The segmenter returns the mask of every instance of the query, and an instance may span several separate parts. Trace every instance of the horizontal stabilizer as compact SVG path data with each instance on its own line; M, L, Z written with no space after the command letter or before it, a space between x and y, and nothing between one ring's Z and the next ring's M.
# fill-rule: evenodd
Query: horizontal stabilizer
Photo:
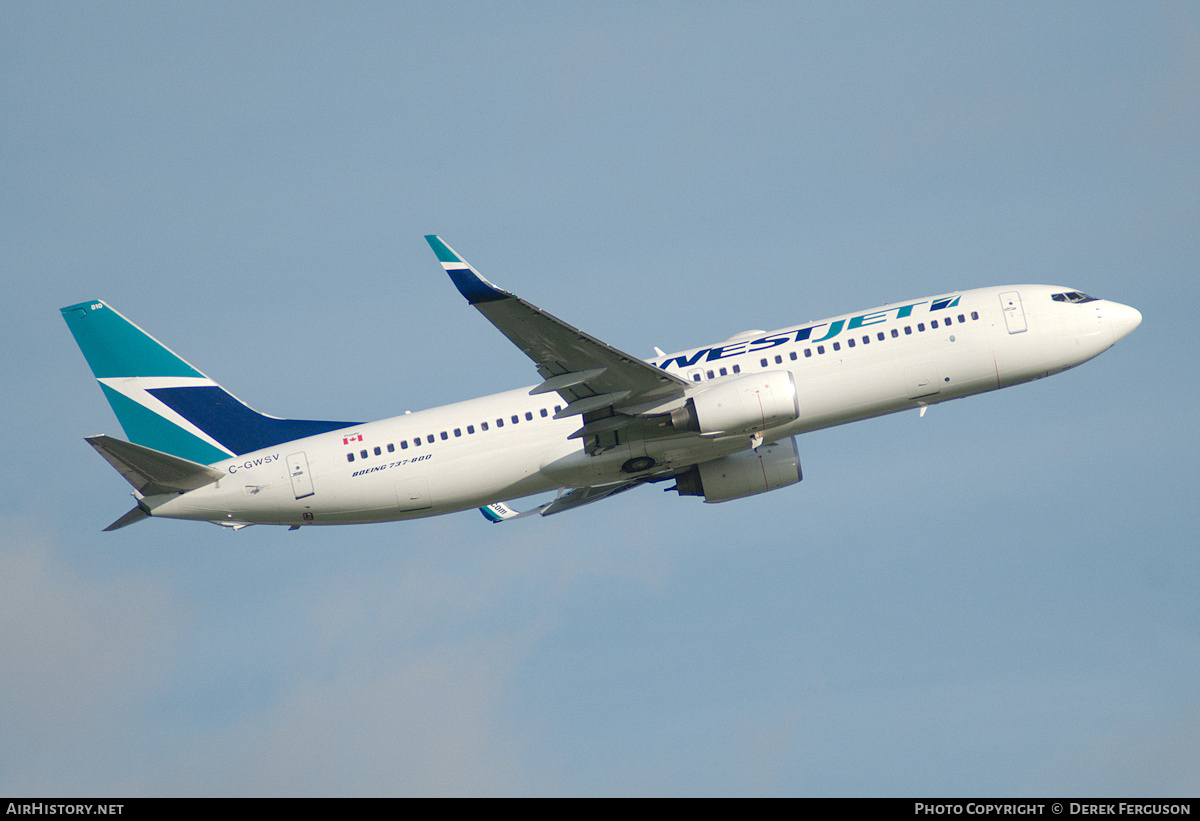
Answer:
M86 441L128 481L143 496L185 492L214 483L226 474L208 466L108 436L87 437ZM133 515L132 511L108 529L131 523L134 519L124 520Z
M134 508L104 529L104 532L114 531L149 517L149 514L140 505Z

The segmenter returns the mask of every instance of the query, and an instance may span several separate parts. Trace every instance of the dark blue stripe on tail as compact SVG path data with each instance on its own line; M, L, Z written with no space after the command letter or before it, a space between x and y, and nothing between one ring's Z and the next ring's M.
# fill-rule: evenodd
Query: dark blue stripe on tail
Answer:
M150 393L228 449L239 455L306 437L359 424L354 422L280 419L265 416L248 407L218 386L191 386L183 387L149 389Z

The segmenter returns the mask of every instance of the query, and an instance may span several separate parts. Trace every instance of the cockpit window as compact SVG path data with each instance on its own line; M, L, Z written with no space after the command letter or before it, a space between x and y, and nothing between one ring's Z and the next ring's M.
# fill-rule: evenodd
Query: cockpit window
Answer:
M1083 303L1097 300L1095 298L1081 292L1075 291L1070 292L1060 293L1052 295L1052 299L1055 301L1077 303Z

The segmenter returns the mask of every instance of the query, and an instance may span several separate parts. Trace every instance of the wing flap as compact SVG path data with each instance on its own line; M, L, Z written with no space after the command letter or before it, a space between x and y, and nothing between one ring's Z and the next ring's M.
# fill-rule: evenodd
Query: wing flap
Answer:
M588 437L616 431L624 428L630 425L635 421L634 417L618 414L590 420L566 438L573 439Z
M570 416L586 414L609 407L625 399L632 393L628 390L581 398L573 401L554 414L554 419L562 419Z
M580 372L566 373L548 378L540 385L530 391L530 395L539 395L545 393L560 391L586 383L602 375L606 369L598 368Z
M631 489L645 482L641 478L609 485L573 488L553 501L539 508L541 515L546 516L605 499L617 494Z

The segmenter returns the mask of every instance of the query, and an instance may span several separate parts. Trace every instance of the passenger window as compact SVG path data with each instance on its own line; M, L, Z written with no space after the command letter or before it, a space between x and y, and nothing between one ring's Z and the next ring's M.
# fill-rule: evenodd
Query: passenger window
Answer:
M795 361L798 359L797 353L795 351L791 351L789 355L790 356L790 360Z
M925 331L925 327L924 323L918 323L918 324L917 328L919 332L923 332Z
M818 345L817 348L817 353L819 354L823 354L825 353L825 349L823 345Z
M898 330L893 328L892 330L891 328L891 335L893 338L897 338L899 334Z
M945 325L948 326L952 325L952 318L948 316L943 319Z
M810 358L812 355L812 351L810 348L806 348L805 350L804 348L804 356Z
M836 351L840 350L840 342L834 342L833 345L833 350Z
M862 342L864 345L869 344L870 340L870 336L863 336L862 338Z
M966 319L965 319L964 315L960 314L957 317L959 323L965 323Z
M381 455L382 452L380 447L379 446L375 446L373 450L374 454L377 456Z
M475 430L474 426L472 425L468 425L467 427L467 431L468 435L474 434Z
M528 421L533 419L533 415L532 412L526 412L525 415L525 419Z
M768 359L764 358L760 360L760 366L764 368L768 367Z
M420 437L416 437L413 441L413 446L415 447L419 447L422 445L422 441Z
M877 333L877 339L880 341L885 341L885 335L883 331Z
M351 451L351 453L347 453L347 458L348 462L352 462L356 459L354 455Z
M776 354L775 359L775 363L778 364L782 364L782 356Z
M977 320L979 319L979 315L977 311L972 311L970 315L972 320Z
M514 415L511 418L511 422L516 425L519 421L519 417L518 415Z
M481 430L484 431L490 430L487 422L482 422L481 425Z
M905 326L904 331L906 335L910 335L912 334L912 330L911 326Z
M427 435L427 443L432 444L436 441L434 435L430 434L431 435Z
M496 418L496 427L501 429L504 425L504 421L502 418L498 418L497 420Z
M392 453L395 451L395 447L393 443L388 443L387 446L387 452Z
M540 411L540 416L544 418L548 416L548 411L544 408L543 407Z
M732 366L732 370L734 374L740 373L740 365L736 364Z
M455 437L457 438L462 436L462 434L461 429L457 428L453 431Z
M715 375L713 370L709 370L705 373L709 379L714 379Z
M363 460L364 459L368 458L368 451L364 449L360 451L360 456Z
M848 347L855 347L855 341L853 338L849 338L847 342Z
M702 377L701 378L701 373L697 372L692 375L693 381L698 382L700 382Z
M401 449L407 449L409 445L407 440L401 440L400 445Z

